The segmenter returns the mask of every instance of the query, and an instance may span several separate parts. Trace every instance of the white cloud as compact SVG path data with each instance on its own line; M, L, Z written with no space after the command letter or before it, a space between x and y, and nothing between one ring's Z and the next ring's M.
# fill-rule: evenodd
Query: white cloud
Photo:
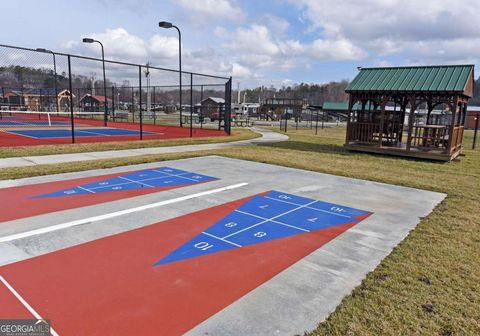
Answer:
M241 20L245 17L245 13L238 7L233 6L228 0L177 0L177 3L185 9L208 17L214 17L227 19L232 20Z
M174 37L167 37L159 35L155 35L149 39L148 50L150 55L154 57L165 58L174 58L178 57L179 47L178 42L178 38Z
M106 59L111 59L134 62L144 64L149 60L156 59L163 62L178 58L178 38L174 37L167 37L160 35L153 35L147 41L137 36L130 33L124 28L107 29L103 32L98 33L84 34L84 36L93 38L102 42L104 46ZM79 42L81 40L79 37L78 41L67 41L62 47L71 52L78 52L85 54L87 49L89 55L94 55L99 53L99 46L95 44L86 44Z
M444 54L446 59L464 55L477 50L473 45L475 40L480 38L480 31L477 26L480 21L480 2L476 0L426 0L419 2L415 0L344 0L335 2L314 0L289 0L294 6L302 12L302 18L309 23L309 32L319 35L319 38L327 44L338 45L344 49L340 54L345 56L352 55L344 59L354 59L363 54L359 50L366 50L372 54L382 56L406 53L414 57L424 57L427 63L431 57ZM461 40L467 43L458 50L450 50L442 47L443 54L440 50L440 45L450 45L458 46L456 42ZM430 51L424 48L432 48Z
M239 27L235 33L231 35L231 41L228 45L230 49L238 51L248 51L253 54L268 55L274 55L280 52L280 49L276 43L272 39L269 31L267 27L258 24L254 24L247 28Z
M260 21L268 27L276 34L282 34L288 31L288 30L290 26L289 22L285 19L280 17L269 14L267 14L262 17Z
M230 33L224 28L216 28L216 36L223 38L225 42L223 46L227 49L231 51L237 62L253 71L267 69L281 71L288 71L304 64L319 60L355 60L360 59L366 56L366 52L362 49L344 38L324 39L317 39L310 43L306 43L293 39L287 39L283 36L274 33L266 26L255 23L246 27L240 27Z
M137 59L146 58L148 54L147 47L143 39L127 32L127 30L123 28L117 28L115 29L108 29L102 33L95 33L88 36L98 40L102 42L105 48L106 56L117 58L126 58ZM87 45L92 49L98 50L98 46L92 45Z
M362 58L366 56L366 53L360 48L356 46L350 41L346 39L342 38L343 39L331 40L326 40L318 39L314 41L311 45L310 54L314 57L318 59L325 60L357 60Z
M246 67L234 62L232 65L232 76L236 78L240 78L241 79L250 77L252 74L252 72Z

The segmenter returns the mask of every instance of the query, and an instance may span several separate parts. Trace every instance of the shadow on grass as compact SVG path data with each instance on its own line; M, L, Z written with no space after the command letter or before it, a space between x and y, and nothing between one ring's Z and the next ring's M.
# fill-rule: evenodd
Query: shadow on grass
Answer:
M287 141L278 143L261 145L261 146L266 147L271 147L285 149L303 151L308 152L325 153L343 155L352 155L353 153L346 150L343 145L327 144L322 144L307 142L298 141L292 140Z
M347 150L343 145L335 144L325 144L306 142L295 140L289 140L284 142L260 145L266 147L270 147L307 152L327 154L333 154L342 156L375 158L384 162L387 160L390 161L394 161L398 162L398 160L409 162L423 163L441 165L448 163L443 161L402 156L391 155L376 153ZM454 162L458 162L458 159L451 161Z

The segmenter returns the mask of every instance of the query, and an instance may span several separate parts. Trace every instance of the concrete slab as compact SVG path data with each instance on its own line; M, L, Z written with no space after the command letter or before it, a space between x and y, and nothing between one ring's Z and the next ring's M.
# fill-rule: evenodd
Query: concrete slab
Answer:
M72 173L0 182L0 188L19 186L106 174L166 166L218 177L216 181L94 205L5 222L0 224L0 237L75 220L180 197L244 182L248 185L230 190L126 215L94 222L0 244L0 264L4 265L44 254L142 227L267 191L275 190L369 211L373 214L324 245L310 253L191 329L188 335L286 335L299 334L312 329L329 315L348 293L363 280L366 274L374 269L391 251L446 195L433 192L342 177L247 161L210 156L198 158Z

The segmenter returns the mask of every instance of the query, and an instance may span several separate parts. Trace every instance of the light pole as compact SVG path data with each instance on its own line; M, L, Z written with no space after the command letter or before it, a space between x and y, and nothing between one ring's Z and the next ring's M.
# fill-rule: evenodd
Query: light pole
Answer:
M105 65L104 48L103 44L99 41L91 38L83 38L83 43L93 43L95 42L100 44L102 53L102 57L103 75L104 96L104 105L105 109L104 116L104 126L107 126L108 108L107 90L106 85L106 78Z
M177 30L179 38L179 81L180 91L179 95L180 105L180 127L183 127L182 110L182 71L181 50L181 33L178 27L172 24L171 22L170 22L163 21L159 22L159 27L167 29L174 28Z
M41 52L47 53L51 53L53 57L54 75L54 87L55 93L56 111L58 114L59 110L58 99L57 80L56 61L56 55L53 51L42 48L37 48L36 51Z

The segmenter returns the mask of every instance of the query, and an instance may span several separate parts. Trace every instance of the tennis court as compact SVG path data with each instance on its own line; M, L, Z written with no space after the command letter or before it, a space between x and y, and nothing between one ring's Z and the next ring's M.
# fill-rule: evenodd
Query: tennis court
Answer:
M182 127L133 123L122 121L108 121L104 123L104 114L100 112L76 112L72 114L65 112L6 111L0 111L0 147L15 146L23 146L49 144L80 143L86 143L133 140L146 139L168 139L190 137L200 137L223 136L225 132L212 129L190 129L186 127Z
M445 196L438 193L335 176L246 161L211 156L166 162L0 182L0 195L6 202L0 217L0 295L0 315L9 318L27 318L35 314L51 320L54 335L88 334L233 335L299 334L312 329L333 310L343 297L349 293ZM396 199L396 208L391 207L391 199Z

